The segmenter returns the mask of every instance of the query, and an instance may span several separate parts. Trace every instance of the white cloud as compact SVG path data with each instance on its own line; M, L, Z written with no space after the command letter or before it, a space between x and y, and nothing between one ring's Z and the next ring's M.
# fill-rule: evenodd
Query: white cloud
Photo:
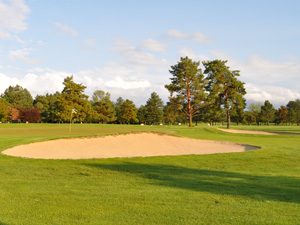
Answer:
M247 59L243 61L239 60L229 57L226 53L219 51L212 51L212 54L223 60L228 60L228 64L232 70L240 70L241 78L243 81L251 83L256 83L264 85L271 85L275 86L288 87L293 89L297 89L300 84L299 74L300 76L300 62L295 61L277 62L272 61L264 58L258 55L253 54Z
M43 60L39 58L29 58L27 57L30 53L32 50L32 48L23 48L18 50L10 51L9 55L9 59L12 61L14 61L18 59L30 64L34 64L39 63Z
M262 85L256 84L246 83L245 86L247 93L245 97L249 102L259 102L263 103L266 100L268 100L277 108L282 105L286 105L289 101L293 100L300 99L300 91L294 90L291 89L278 86L266 85Z
M12 78L4 74L0 73L0 81L1 79L0 86L0 94L3 93L4 93L5 89L6 89L10 86L16 86L14 85L18 84L19 80L16 78Z
M141 43L140 45L146 49L151 51L163 53L166 53L166 47L167 47L166 43L165 43L158 41L154 40L150 38L151 39L148 39L142 42Z
M58 22L53 23L64 33L66 33L66 34L74 36L78 36L78 32L75 30L66 25L62 24Z
M203 43L207 43L211 42L211 39L207 36L204 34L200 32L195 32L192 34L187 34L178 30L172 29L173 30L169 30L167 33L168 36L177 38L193 40L194 41Z
M152 69L163 71L167 71L169 64L164 58L160 58L156 56L155 55L145 51L138 47L133 45L129 45L129 43L125 41L119 40L115 43L115 44L114 50L119 53L119 55L123 57L126 61L125 64L129 65L135 70L154 70Z
M23 0L10 0L8 4L3 3L1 0L0 5L0 38L6 38L10 37L10 33L12 32L16 33L21 32L27 29L27 25L25 22L25 20L30 11L29 7L25 4Z
M268 99L273 104L277 106L286 105L288 101L300 98L300 89L299 91L300 81L299 77L300 73L300 62L295 61L295 59L284 62L275 62L257 55L252 55L247 59L243 61L232 58L222 51L212 51L212 55L213 55L222 60L228 60L227 66L228 64L232 70L240 70L240 78L245 84L247 93L246 97L247 101L263 102Z
M178 55L180 57L185 57L187 56L191 59L196 60L197 57L195 52L190 48L186 48L188 47L184 48L183 48L179 50Z
M116 88L128 90L129 89L137 89L150 87L152 85L147 80L129 79L125 79L121 77L117 76L112 80L107 81L104 85L110 88Z

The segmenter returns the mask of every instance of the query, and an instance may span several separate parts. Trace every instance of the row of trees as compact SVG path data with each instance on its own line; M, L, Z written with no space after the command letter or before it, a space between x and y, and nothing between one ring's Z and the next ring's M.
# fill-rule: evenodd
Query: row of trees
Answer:
M143 123L147 124L170 123L179 122L183 123L187 122L191 127L193 121L201 121L210 123L227 121L228 129L231 121L248 124L266 122L268 125L270 122L283 123L299 123L300 100L293 101L289 102L287 106L282 106L276 111L267 100L263 106L251 104L248 111L244 111L246 104L244 97L246 93L243 82L238 81L239 71L231 69L226 65L227 61L215 60L202 62L204 69L204 73L200 68L200 62L194 61L186 57L181 59L178 63L171 67L169 72L172 74L171 83L165 86L170 93L169 101L165 105L157 93L153 92L146 103L138 108L135 105L131 100L120 97L115 102L111 101L109 93L101 90L95 91L90 101L88 96L84 94L85 86L74 82L72 76L65 78L63 83L64 87L62 91L52 94L38 95L33 99L29 91L18 85L7 88L0 98L0 121L44 122L53 123L75 122L102 123Z
M281 124L295 124L300 125L300 99L296 99L295 101L289 101L287 105L286 106L282 105L277 109L275 109L271 103L267 100L265 101L263 105L259 104L252 104L250 105L248 110L244 113L242 122L246 124L251 124L256 123L258 124L263 123L269 125L270 123Z

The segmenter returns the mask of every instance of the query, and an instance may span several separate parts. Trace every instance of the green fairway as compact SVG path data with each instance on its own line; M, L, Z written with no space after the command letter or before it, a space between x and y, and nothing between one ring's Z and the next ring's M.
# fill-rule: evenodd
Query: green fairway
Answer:
M108 135L132 132L159 132L192 138L225 141L261 146L261 149L249 152L205 155L172 156L76 160L59 160L25 159L0 154L0 224L192 224L300 224L300 136L286 135L275 136L227 133L208 126L198 126L191 128L184 126L158 126L79 124L73 125L71 134L67 124L0 124L0 151L16 145L52 139L75 137ZM232 128L284 132L300 132L298 126L272 126L268 127L248 126L239 126Z
M260 131L274 132L285 133L300 133L300 126L295 126L297 125L291 126L281 125L277 125L267 126L265 125L261 126L253 125L251 126L231 126L231 129L247 130ZM225 127L221 127L219 128L224 128L225 130Z

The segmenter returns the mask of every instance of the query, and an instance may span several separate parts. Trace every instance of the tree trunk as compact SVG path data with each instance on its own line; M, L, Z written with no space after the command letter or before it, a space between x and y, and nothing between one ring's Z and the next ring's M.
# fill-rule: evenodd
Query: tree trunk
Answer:
M192 127L192 116L189 116L189 127Z
M230 113L228 109L227 111L227 129L230 129L230 121L231 123L230 118Z

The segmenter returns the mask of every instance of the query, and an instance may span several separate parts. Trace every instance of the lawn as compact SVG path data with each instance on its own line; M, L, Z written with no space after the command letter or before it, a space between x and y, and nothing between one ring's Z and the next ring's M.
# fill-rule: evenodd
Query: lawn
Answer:
M57 160L25 159L0 155L0 224L300 224L300 136L274 136L226 133L212 127L200 126L192 128L180 126L89 125L83 124L73 125L71 134L68 125L40 124L0 124L0 151L13 146L33 142L59 138L108 135L120 133L149 131L200 139L227 141L260 146L260 150L238 153L202 155L149 157L76 160ZM299 127L287 127L285 132L299 132ZM239 126L234 128L256 130L255 126ZM279 131L277 126L269 126L266 131Z

